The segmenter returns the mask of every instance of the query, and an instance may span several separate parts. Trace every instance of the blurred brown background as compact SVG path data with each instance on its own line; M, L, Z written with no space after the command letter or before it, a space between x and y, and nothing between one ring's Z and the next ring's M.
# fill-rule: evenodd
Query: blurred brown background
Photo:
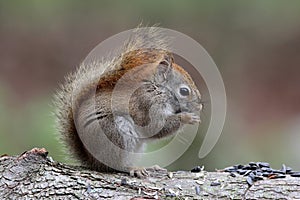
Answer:
M192 148L177 162L172 165L169 169L189 169L194 165L205 164L208 169L222 168L232 164L261 160L269 162L275 167L280 167L281 162L300 170L299 150L300 128L300 4L298 0L282 1L278 0L230 1L160 1L156 0L148 1L99 1L57 0L47 1L30 0L26 1L0 1L0 154L18 154L33 147L45 147L56 160L66 161L60 145L55 138L54 120L51 115L52 109L51 104L52 96L59 83L63 82L64 76L74 69L97 44L109 37L122 31L136 27L142 21L146 24L158 24L162 27L173 29L186 34L198 41L205 48L215 61L223 77L227 93L228 103L227 118L223 133L213 151L203 160L197 159L201 137L196 140Z

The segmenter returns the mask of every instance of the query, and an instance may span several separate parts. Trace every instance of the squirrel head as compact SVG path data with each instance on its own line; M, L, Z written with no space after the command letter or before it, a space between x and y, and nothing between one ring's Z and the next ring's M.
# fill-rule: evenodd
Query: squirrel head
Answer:
M131 98L132 105L131 110L135 110L130 114L139 115L139 113L146 114L154 104L163 104L164 109L153 111L156 112L164 112L166 115L179 114L184 112L189 113L193 113L197 115L202 110L201 96L190 75L181 67L174 62L173 55L168 51L157 49L139 49L126 53L123 57L121 64L124 73L129 72L128 78L122 83L125 85L129 88L137 82L143 85L132 94ZM144 123L146 119L139 120ZM126 86L124 88L124 93L126 90ZM140 125L146 125L141 123Z
M174 62L174 58L170 53L166 53L165 55L159 63L156 68L156 72L153 78L155 84L159 85L166 90L169 91L173 98L172 98L175 113L186 112L191 113L195 113L199 112L202 108L201 97L200 93L190 75L181 67Z

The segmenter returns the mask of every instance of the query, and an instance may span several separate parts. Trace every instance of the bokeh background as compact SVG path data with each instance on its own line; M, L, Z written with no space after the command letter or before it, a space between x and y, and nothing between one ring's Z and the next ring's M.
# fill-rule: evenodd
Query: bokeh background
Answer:
M0 1L0 154L19 154L34 147L45 147L54 159L63 162L70 162L66 157L56 136L51 104L53 94L68 73L76 68L89 52L99 43L110 36L135 27L142 22L149 25L159 23L161 27L173 29L186 34L198 41L209 53L219 68L224 80L228 101L227 117L223 132L213 151L204 159L199 160L197 156L203 137L201 133L204 129L199 129L199 135L191 147L178 161L171 165L168 169L189 169L194 166L204 164L206 168L212 170L234 164L252 161L265 161L278 168L284 163L300 171L299 151L300 147L300 2L296 0L284 1L279 0L227 1L171 1L167 0L137 1L99 1L55 0L49 1L29 0L27 1ZM210 119L204 116L204 120Z

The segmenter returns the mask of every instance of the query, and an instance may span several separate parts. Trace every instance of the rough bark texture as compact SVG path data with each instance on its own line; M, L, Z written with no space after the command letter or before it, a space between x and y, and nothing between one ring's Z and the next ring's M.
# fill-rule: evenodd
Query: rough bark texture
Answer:
M149 178L145 179L139 179L130 177L126 174L120 173L108 174L92 171L79 167L70 166L55 162L48 156L45 149L33 149L16 157L2 156L0 159L0 195L1 199L136 199L134 200L143 199L300 199L300 178L297 178L288 176L283 179L269 179L256 182L249 188L245 177L241 176L233 177L229 176L229 173L221 172L201 172L197 173L183 172L176 172L164 174L153 172Z

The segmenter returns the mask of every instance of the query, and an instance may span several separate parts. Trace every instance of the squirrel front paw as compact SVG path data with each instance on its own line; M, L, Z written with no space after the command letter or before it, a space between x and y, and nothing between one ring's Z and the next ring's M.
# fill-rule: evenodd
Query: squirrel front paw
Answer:
M193 124L200 123L201 121L200 116L196 115L197 114L184 112L179 114L181 122L185 124Z

